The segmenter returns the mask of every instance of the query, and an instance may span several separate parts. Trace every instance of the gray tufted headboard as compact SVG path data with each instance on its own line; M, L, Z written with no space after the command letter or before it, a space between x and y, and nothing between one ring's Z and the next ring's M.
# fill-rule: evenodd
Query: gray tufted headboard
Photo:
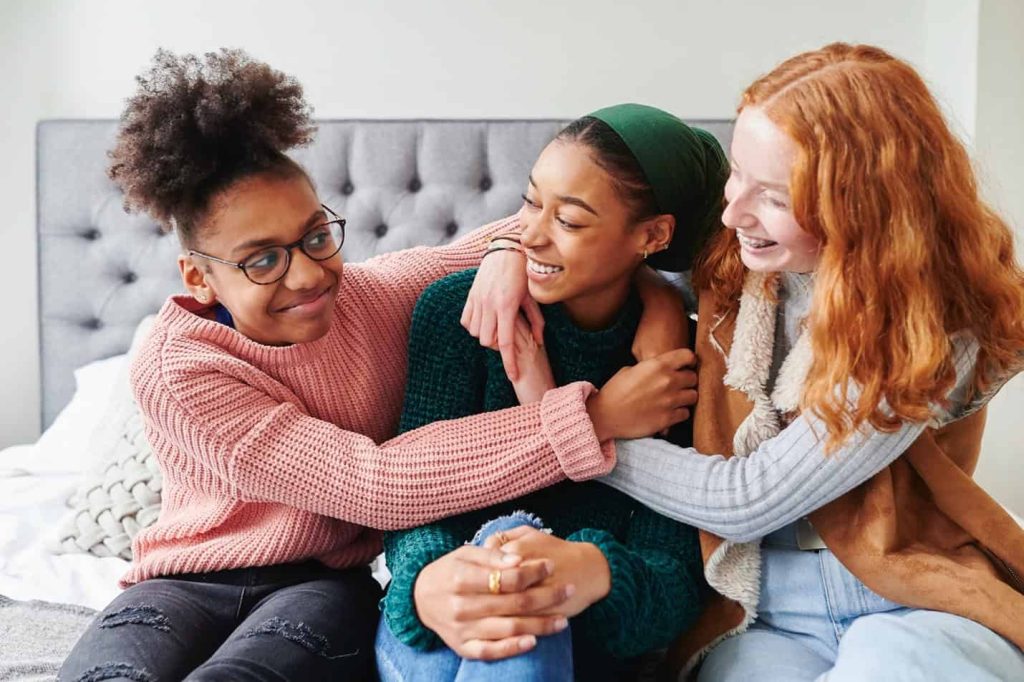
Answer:
M158 309L169 294L182 290L176 264L178 244L174 235L164 235L148 217L124 213L119 191L106 176L107 152L112 146L118 122L111 120L54 120L41 122L37 129L37 208L42 425L45 429L70 398L74 388L73 369L94 360L125 352L139 319ZM540 151L559 129L562 122L551 120L509 121L407 121L349 120L320 122L316 142L292 155L309 171L324 203L348 218L345 259L355 263L377 254L421 244L436 245L517 209L528 173ZM727 150L731 134L731 121L696 121L717 136Z

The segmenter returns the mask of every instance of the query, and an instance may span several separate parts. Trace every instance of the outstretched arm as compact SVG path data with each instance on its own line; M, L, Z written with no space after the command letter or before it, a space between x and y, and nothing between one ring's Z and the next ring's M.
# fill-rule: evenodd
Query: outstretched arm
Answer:
M927 425L922 423L904 423L897 431L887 433L866 427L849 438L839 449L826 455L824 445L825 425L811 415L800 415L777 436L765 441L747 457L724 458L720 455L704 455L691 448L680 448L659 440L645 439L618 442L618 467L601 481L627 494L664 515L714 533L734 542L744 542L760 538L810 513L866 481L894 461L919 437ZM972 380L976 343L958 339L956 347L957 384L950 395L952 407L961 403Z

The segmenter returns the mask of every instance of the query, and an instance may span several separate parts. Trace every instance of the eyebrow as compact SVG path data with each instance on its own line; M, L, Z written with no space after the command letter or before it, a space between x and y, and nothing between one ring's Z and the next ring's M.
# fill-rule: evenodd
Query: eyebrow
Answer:
M256 248L270 246L277 246L281 243L274 239L266 238L249 240L233 248L231 253L234 254ZM302 227L303 232L313 227L317 222L325 217L323 209L319 209L309 216Z
M600 217L596 210L583 200L577 197L571 196L556 195L556 198L563 203L566 203L577 206L589 212L598 217ZM531 175L529 178L529 182L534 188L538 188Z
M757 183L766 188L781 192L787 194L789 193L789 186L786 184L771 183L760 181Z
M789 188L788 184L773 183L754 178L754 182L755 182L765 188L781 192L787 194L789 193ZM734 160L730 160L730 166L734 172L740 169Z

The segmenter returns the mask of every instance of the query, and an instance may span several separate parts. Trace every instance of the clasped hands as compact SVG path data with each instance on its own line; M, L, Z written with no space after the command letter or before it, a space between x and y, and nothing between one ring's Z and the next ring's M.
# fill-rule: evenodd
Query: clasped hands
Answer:
M443 640L447 646L464 658L494 660L523 653L535 647L537 636L550 635L565 629L569 619L606 596L611 586L610 570L602 552L594 544L566 541L527 525L490 536L483 546L465 545L428 565L419 574L414 589L414 600L420 620Z

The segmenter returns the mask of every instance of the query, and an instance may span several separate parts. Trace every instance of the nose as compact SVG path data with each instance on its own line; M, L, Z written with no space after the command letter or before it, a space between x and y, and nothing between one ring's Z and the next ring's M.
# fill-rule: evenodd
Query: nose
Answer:
M746 193L741 192L730 196L726 194L726 205L722 214L722 223L728 228L733 229L756 226L757 218L748 210L748 198Z
M287 288L297 291L312 289L321 284L325 276L323 264L310 258L298 247L291 249L291 261L289 269L284 278L284 283Z
M522 231L520 236L521 244L524 248L533 250L544 246L548 241L548 236L545 227L547 220L546 210L532 212L522 212L521 217Z

